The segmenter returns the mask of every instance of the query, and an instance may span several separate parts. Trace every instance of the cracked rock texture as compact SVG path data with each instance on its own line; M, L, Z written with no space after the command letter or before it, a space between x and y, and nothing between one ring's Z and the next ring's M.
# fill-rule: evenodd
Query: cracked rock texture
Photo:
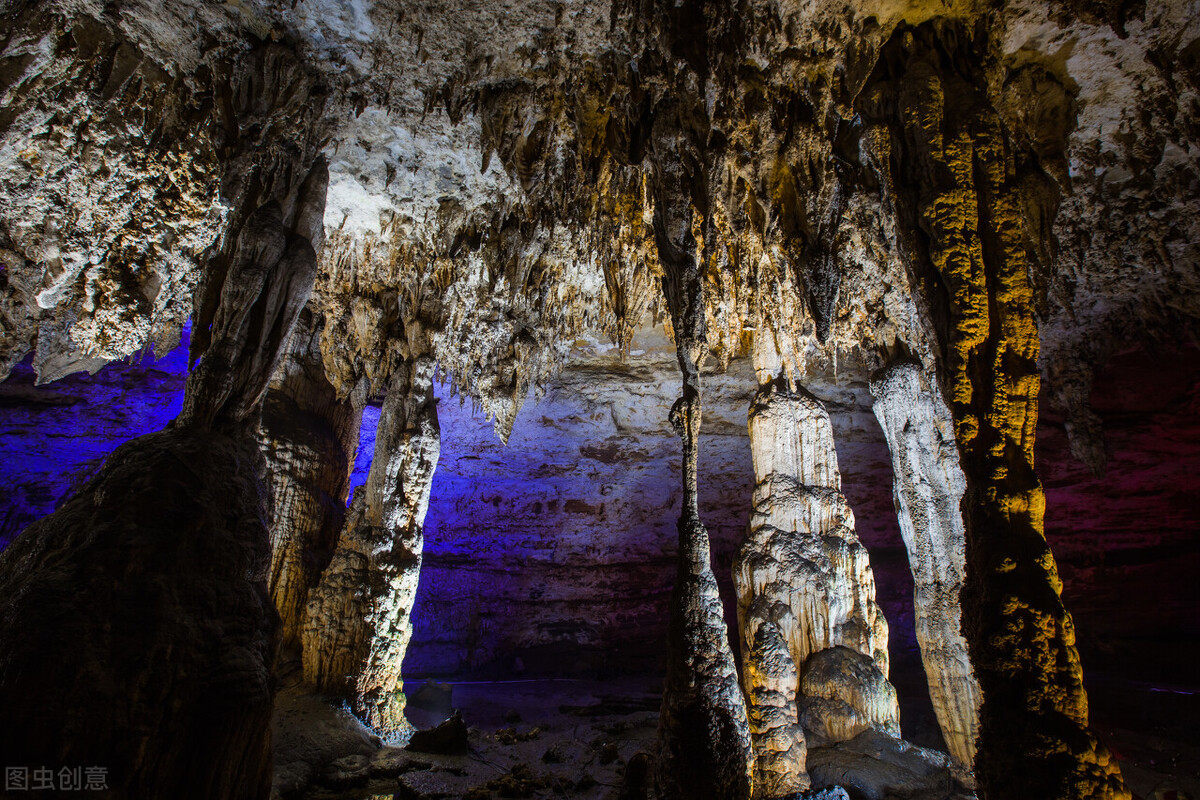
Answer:
M311 598L302 634L305 678L320 689L353 694L354 706L374 729L391 736L411 730L404 714L401 667L412 632L411 615L420 573L424 520L428 507L432 480L439 453L439 428L433 388L433 361L425 356L397 367L381 412L371 471L363 492L357 493L334 554Z
M886 437L892 457L895 504L913 575L916 634L929 684L930 695L947 747L959 763L969 768L974 761L980 694L962 632L961 596L965 569L965 534L961 504L966 488L952 431L952 419L938 388L914 362L897 362L874 376L871 385L875 413Z

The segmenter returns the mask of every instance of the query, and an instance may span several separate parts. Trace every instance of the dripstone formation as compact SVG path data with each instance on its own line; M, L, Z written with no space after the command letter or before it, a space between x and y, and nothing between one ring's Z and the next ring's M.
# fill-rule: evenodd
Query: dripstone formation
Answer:
M77 492L0 554L0 753L14 763L107 763L113 797L267 797L271 788L270 723L279 665L298 658L308 691L343 700L382 740L401 742L410 732L403 689L429 508L443 439L434 388L485 413L501 442L577 345L612 347L611 370L630 380L647 330L658 329L675 349L679 398L661 423L682 441L681 467L660 490L678 516L670 592L658 741L628 774L627 791L667 798L784 798L822 785L840 759L920 759L904 741L874 574L843 487L830 412L814 393L869 384L891 459L895 508L915 587L915 629L932 705L956 773L988 800L1130 798L1115 757L1091 730L1075 631L1045 532L1046 497L1033 459L1040 401L1054 400L1074 454L1098 474L1105 469L1104 429L1089 403L1093 371L1131 340L1179 339L1200 313L1200 61L1194 9L1180 1L1090 5L1061 0L833 3L744 0L471 3L305 0L126 2L0 0L0 377L28 358L41 384L175 342L191 320L190 370L181 415L166 429L124 444ZM734 565L714 564L705 508L705 397L701 379L745 362L753 488ZM369 477L347 505L359 427L368 405L382 405ZM578 448L611 464L643 457L599 442Z

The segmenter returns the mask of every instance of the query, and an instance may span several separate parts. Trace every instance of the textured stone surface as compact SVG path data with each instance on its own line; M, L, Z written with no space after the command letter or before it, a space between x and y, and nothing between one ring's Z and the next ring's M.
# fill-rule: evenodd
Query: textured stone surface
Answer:
M890 127L882 146L898 149L898 172L887 179L898 208L921 226L928 236L906 242L914 268L938 277L940 286L929 285L931 307L944 309L945 353L939 373L955 421L955 435L967 484L967 581L964 588L964 629L983 696L975 767L985 792L1053 797L1129 797L1114 758L1087 728L1087 707L1073 624L1060 599L1062 585L1043 533L1045 498L1032 464L1040 376L1037 367L1039 340L1029 265L1041 256L1045 220L1057 202L1057 186L1002 125L999 115L959 73L946 69L943 57L963 44L954 28L932 23L896 41L877 67L874 85L861 100L868 117ZM1025 752L1018 755L1009 744L1023 741Z
M848 740L867 730L877 730L899 737L900 729L896 691L876 664L865 654L843 646L834 646L816 652L805 661L800 683L800 722L815 743Z
M969 800L976 795L962 783L963 772L957 769L946 754L914 746L902 740L874 731L866 731L851 740L811 750L810 769L815 786L845 786L853 797L871 800L911 799L939 797L948 800Z
M813 395L771 382L755 396L748 418L756 481L749 535L739 550L734 570L743 647L743 676L755 741L756 792L772 797L808 788L804 757L807 737L814 736L820 741L850 739L869 726L899 734L899 713L895 691L888 682L887 625L876 603L874 581L866 551L854 531L854 518L843 493L829 415Z
M267 387L299 314L308 300L317 269L314 242L319 242L328 181L327 166L318 158L301 183L284 196L294 203L286 215L276 198L258 206L241 227L230 233L226 246L228 253L223 275L211 274L207 286L218 297L210 322L199 342L194 341L192 353L201 357L190 373L179 424L209 427L218 424L256 427Z
M302 635L305 679L324 690L353 694L355 707L372 727L384 735L403 735L411 729L404 715L401 668L412 630L411 614L419 578L423 540L423 523L428 507L431 484L439 453L439 428L433 389L433 363L427 356L400 365L389 386L375 440L375 454L365 489L357 494L331 562L312 594Z
M266 460L271 486L271 562L268 584L280 617L284 645L298 645L305 618L309 592L330 560L345 519L351 467L361 416L361 406L338 398L325 376L319 350L319 330L310 310L302 312L288 350L274 376L266 398L258 437Z
M217 360L269 374L252 352L233 356L209 332L242 337L217 307L249 219L274 201L290 226L297 192L320 148L331 166L314 310L323 317L322 360L339 397L361 399L384 390L396 366L411 358L410 323L419 320L456 389L487 412L505 437L530 390L551 375L584 330L602 328L621 346L646 314L670 322L692 372L709 356L718 366L743 352L751 330L770 332L783 362L802 376L852 363L869 370L914 353L942 377L970 489L1037 528L1040 503L1031 477L1038 372L1065 409L1074 450L1100 468L1098 418L1087 409L1088 370L1127 340L1179 336L1196 313L1197 24L1186 3L432 3L257 0L251 3L8 2L0 79L0 368L31 352L43 378L95 367L155 340L162 350L195 307L194 354L213 410L229 401L231 417L255 408L257 385L227 398ZM983 658L985 692L1002 715L1045 699L1081 729L1083 700L1052 567L1036 532L1007 537L999 563L968 549L968 576L989 574L1010 555L1028 628L1015 633L1066 666L1040 684L1042 670L1002 655ZM1068 793L1116 781L1086 734L1064 733L1085 774ZM981 589L980 631L1012 622L1004 592ZM1038 739L1016 723L996 740L1000 792L1020 752L999 742ZM1010 453L990 455L990 431L1010 441Z
M278 643L276 614L266 591L265 572L269 557L260 457L253 443L190 428L145 435L115 450L97 475L56 513L33 525L0 555L0 692L7 720L0 745L14 764L83 764L108 766L108 784L121 797L264 797L271 780L269 729L273 690L271 671Z
M886 437L892 457L895 504L913 575L916 634L929 684L930 695L945 741L952 755L968 769L974 762L980 695L962 632L961 594L965 569L965 534L961 504L966 488L952 431L953 420L940 395L940 388L914 362L899 362L885 368L872 379L871 388L875 400L873 408Z

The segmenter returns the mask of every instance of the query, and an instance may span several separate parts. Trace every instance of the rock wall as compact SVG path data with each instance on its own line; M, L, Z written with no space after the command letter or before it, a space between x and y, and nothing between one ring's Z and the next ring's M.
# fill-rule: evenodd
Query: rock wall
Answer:
M269 557L261 454L254 438L267 385L313 286L328 177L314 146L322 103L310 74L286 47L264 46L245 52L233 75L191 75L230 90L219 116L230 122L214 174L234 209L221 240L207 242L191 356L199 360L187 377L182 408L168 430L138 438L115 451L92 481L56 512L33 526L0 556L4 641L0 653L0 695L10 721L3 750L27 764L106 765L113 797L266 797L271 783L270 729L279 620L266 593L265 569ZM144 77L122 84L137 69L166 80L162 66L143 60L113 27L100 26L88 16L65 20L26 14L7 43L27 41L40 24L49 26L42 43L67 50L61 62L79 67L71 48L98 44L118 78L111 88L136 93L150 85ZM109 127L126 118L125 132L167 136L155 165L170 164L179 119L161 109L127 108L127 97L99 90L86 70L70 88L108 116ZM152 251L194 227L187 198L157 184L148 185L144 211L154 220L150 238L135 237ZM49 194L81 166L134 183L144 167L120 161L120 155L140 155L143 142L116 144L114 165L86 157L48 174L34 168L35 191ZM26 254L41 245L46 277L64 277L53 289L69 295L79 288L80 254L58 275L53 242L25 241L19 245ZM95 265L134 271L147 264L102 250L110 244L101 235ZM238 134L237 124L280 119L297 113L299 125ZM38 346L53 347L68 371L81 365L72 348L54 344L39 331ZM94 199L67 186L64 209L74 213ZM186 277L190 267L167 260L152 286L169 277ZM91 343L84 351L93 367L117 356ZM136 313L117 311L144 336L151 323ZM101 198L127 210L130 196L113 191ZM71 137L88 138L89 115L83 113ZM212 139L183 137L174 145L205 148ZM78 237L91 235L85 216L70 220ZM99 267L87 272L102 288L113 276ZM102 334L123 330L103 323L103 314L90 318ZM176 86L158 95L172 104L185 94ZM24 134L10 126L3 133L7 145ZM285 98L272 93L283 85L300 92ZM19 352L27 343L8 341L5 350ZM37 59L21 57L16 74ZM37 86L26 99L36 109ZM54 74L43 67L23 76ZM61 157L60 141L46 146Z
M54 514L29 527L0 557L2 699L7 723L0 735L0 746L14 765L106 766L113 797L266 797L271 784L270 727L273 691L271 669L278 642L276 613L266 592L265 571L269 558L260 456L253 442L193 428L148 434L117 448L94 478Z
M228 276L233 288L222 293L203 366L189 375L181 414L167 431L140 437L114 452L95 478L59 510L21 535L0 557L5 638L0 696L13 724L6 727L5 751L27 763L105 764L115 796L265 797L271 782L270 727L274 687L272 672L278 647L278 617L267 595L265 570L269 557L262 458L252 433L270 376L310 289L316 260L309 240L294 232L299 214L288 220L294 245L285 251L285 222L270 203L237 234ZM324 203L321 181L304 181L322 194L308 203ZM85 658L83 670L65 648ZM41 663L48 655L54 659L53 669Z

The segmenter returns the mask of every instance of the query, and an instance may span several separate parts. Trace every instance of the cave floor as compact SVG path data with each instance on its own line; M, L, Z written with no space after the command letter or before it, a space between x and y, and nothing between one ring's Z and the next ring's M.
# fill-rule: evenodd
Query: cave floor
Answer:
M405 684L409 718L418 729L428 729L449 717L452 708L460 710L467 728L468 753L457 755L425 753L385 746L339 704L306 692L295 663L283 669L273 732L276 770L273 797L336 800L455 798L580 798L610 800L619 796L627 766L640 753L652 752L656 739L662 680L657 676L630 676L606 680L548 679L455 682L451 684L411 681ZM974 796L955 779L945 755L885 737L865 734L849 744L811 750L809 767L816 785L846 785L850 774L861 786L849 788L854 799L890 796L967 800Z
M444 684L409 682L405 687L410 698L407 714L417 728L430 728L449 717L451 704L460 709L467 726L469 752L462 755L422 753L384 746L349 713L285 680L278 699L275 724L276 779L273 796L352 800L371 798L463 798L518 797L545 798L610 798L619 791L627 763L639 752L650 751L657 736L660 683L625 679L609 681L542 679Z
M456 798L579 798L609 800L618 796L627 764L639 753L652 751L656 737L661 684L657 676L629 676L607 680L555 679L407 683L408 716L418 729L432 728L459 708L467 727L469 751L461 755L422 753L384 745L337 703L305 691L295 662L285 665L277 705L274 732L276 775L273 797L337 800ZM1141 724L1134 718L1111 721L1107 712L1138 701L1138 689L1111 683L1097 693L1094 723L1101 738L1118 754L1128 785L1141 800L1188 800L1200 797L1200 743L1182 731ZM813 749L809 764L831 784L835 775L857 770L866 775L861 786L849 786L851 798L904 797L913 800L963 800L972 796L926 750L897 743L901 751L860 742L856 752ZM1188 706L1195 698L1172 698Z

